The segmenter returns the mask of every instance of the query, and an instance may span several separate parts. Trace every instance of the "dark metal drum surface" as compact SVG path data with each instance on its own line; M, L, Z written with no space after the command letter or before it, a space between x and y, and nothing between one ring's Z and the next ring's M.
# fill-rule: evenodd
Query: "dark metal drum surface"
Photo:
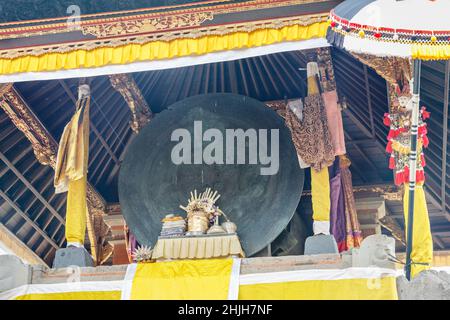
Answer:
M285 125L283 119L261 102L248 97L230 94L211 94L195 96L178 102L156 116L139 134L131 143L122 164L119 179L119 197L124 218L140 244L154 246L162 226L161 219L168 213L187 215L178 206L187 204L189 193L195 189L200 193L208 186L222 195L216 203L238 227L237 231L246 255L250 256L265 247L275 239L288 224L294 213L299 202L304 180L304 172L299 166L296 151L293 145L289 129ZM202 121L203 133L210 128L218 128L223 134L225 144L225 129L268 129L279 129L279 171L273 175L261 175L260 167L267 167L258 161L257 164L179 164L174 164L171 157L172 150L179 141L171 141L172 132L176 129L185 128L191 133L193 144L194 138L194 121ZM271 155L270 143L272 136L268 135L269 155ZM204 149L210 142L203 142Z

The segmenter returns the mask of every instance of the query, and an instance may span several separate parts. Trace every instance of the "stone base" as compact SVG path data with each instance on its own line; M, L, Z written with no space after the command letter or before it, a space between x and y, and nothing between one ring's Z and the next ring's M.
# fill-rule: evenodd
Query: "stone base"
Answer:
M305 255L328 254L335 254L339 253L336 241L333 235L328 235L321 234L308 237L305 242L305 248L304 253Z
M71 247L64 248L56 250L55 258L53 264L53 268L65 268L70 266L89 267L93 267L94 263L93 259L89 253L87 252L85 248Z
M24 285L31 283L31 268L29 265L25 265L19 258L13 255L0 255L0 292L8 290Z
M397 277L397 285L398 295L400 300L450 300L450 274L443 271L439 272L434 270L421 271L415 278L413 278L409 283L405 276Z

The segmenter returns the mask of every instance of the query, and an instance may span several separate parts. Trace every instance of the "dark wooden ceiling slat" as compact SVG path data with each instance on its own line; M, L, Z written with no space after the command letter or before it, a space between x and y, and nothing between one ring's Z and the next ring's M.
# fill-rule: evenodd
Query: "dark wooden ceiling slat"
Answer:
M116 156L116 157L121 155L117 151L120 147L120 146L124 147L123 140L124 137L123 132L129 130L129 125L127 120L131 116L127 106L125 105L119 107L120 103L119 102L115 102L116 111L117 113L110 124L114 128L114 131L110 131L109 135L105 139L108 143L112 151ZM100 180L104 178L103 174L106 170L111 171L115 171L119 164L114 163L111 168L110 164L112 161L111 157L106 158L108 159L107 164L103 164L104 159L107 154L103 154L97 151L95 155L90 163L90 180L96 187ZM99 162L98 158L99 154L101 157ZM119 97L122 99L119 101L124 101L122 97ZM102 171L98 174L99 169Z
M260 65L261 63L263 70L264 68L264 72L269 79L272 86L274 90L278 96L282 96L283 95L277 81L275 81L274 77L272 74L271 70L268 65L267 58L264 56L260 56L259 59Z
M286 90L285 95L289 98L298 98L306 96L306 91L301 92L299 90L303 83L298 77L300 71L294 68L286 59L283 55L273 55L274 60L276 61L279 67L274 70L277 74L279 79L287 78L291 84L286 84ZM281 75L281 69L284 72Z
M114 121L114 126L115 124L117 135L112 135L108 137L108 143L110 143L111 148L116 155L120 160L120 154L119 150L125 147L125 143L123 134L128 130L132 131L129 124L130 120L130 113L126 109L120 111L117 115Z
M0 152L0 158L19 178L27 187L52 213L55 217L63 223L65 223L64 219L60 216L60 215L42 196L31 184L22 174L8 159L4 154Z
M53 246L54 248L58 249L59 247L47 234L40 229L38 225L27 216L2 190L0 190L0 197L1 197L8 202L11 207L24 219L40 234L45 238L47 242Z
M177 100L180 100L185 98L188 97L189 93L190 92L193 85L193 79L195 79L195 76L198 76L196 69L197 71L197 69L193 67L190 67L188 70L187 75L188 73L188 77L184 85L184 89L180 90L180 94L177 96ZM200 78L199 83L201 80Z
M105 149L114 160L117 164L119 162L117 158L109 147L109 146L103 138L95 125L94 125L91 120L90 124L90 128ZM59 80L64 89L67 94L75 105L77 101L77 100L67 85L63 80ZM94 104L96 102L95 101L92 97L91 100Z
M240 77L242 80L242 81L244 88L244 94L247 96L251 96L249 89L249 84L248 86L247 78L244 76L245 72L243 63L242 59L238 61L240 73Z

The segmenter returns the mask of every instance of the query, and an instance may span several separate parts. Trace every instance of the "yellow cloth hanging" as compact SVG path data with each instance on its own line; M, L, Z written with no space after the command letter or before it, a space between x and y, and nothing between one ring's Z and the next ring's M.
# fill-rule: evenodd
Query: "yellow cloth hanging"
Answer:
M415 191L414 202L413 234L413 241L411 259L413 263L411 267L411 276L412 278L422 271L430 268L433 260L433 244L428 213L425 195L423 188L423 185L416 185ZM409 188L408 184L404 184L404 207L405 227L408 223L409 193ZM413 264L415 263L425 263L429 265ZM406 232L405 233L406 237L407 228L405 228Z
M87 214L86 192L87 184L88 151L89 149L89 107L90 97L81 98L77 103L77 110L71 120L64 129L59 145L54 178L55 192L58 193L68 191L66 211L66 239L68 243L84 244Z
M29 294L17 297L15 300L120 300L121 296L121 291L95 291L89 292L83 291L79 292L75 291L75 292L48 293L41 293Z
M331 208L330 195L329 173L327 166L320 171L318 173L315 169L311 169L311 191L313 214L313 221L330 221L330 206Z
M0 300L120 300L124 285L124 280L102 281L72 281L67 278L68 282L41 284L31 284L25 285L6 291L0 292Z
M136 269L132 282L131 297L129 297L133 300L223 300L227 299L232 273L233 259L203 259L199 260L183 260L167 262L149 263L138 263ZM239 273L235 276L239 277Z
M330 210L331 206L329 177L328 166L317 171L311 168L311 191L313 214L313 221L330 221ZM316 76L318 73L318 67L316 63L308 63L308 77L307 81L308 87L308 95L320 94L318 83Z
M308 76L307 80L308 88L308 95L312 95L317 94L320 92L319 89L317 79L315 75L313 76Z
M229 257L233 255L241 257L246 257L242 249L239 238L236 234L232 235L226 234L224 235L205 236L159 239L158 240L153 249L152 259L189 259L218 258Z
M25 72L36 72L65 70L81 68L94 68L116 64L120 65L143 61L170 59L195 55L201 55L220 51L244 49L289 41L299 41L325 37L329 25L325 20L305 26L296 24L283 27L279 29L270 28L253 30L249 32L240 31L222 35L209 35L193 38L184 38L167 41L153 41L141 44L135 43L113 47L109 46L99 47L90 50L84 49L77 49L67 52L50 52L37 55L26 55L15 58L0 58L0 74L4 75Z
M385 277L377 279L356 279L318 280L298 281L266 283L247 285L240 285L239 292L239 300L398 300L395 277Z
M69 183L67 199L66 220L66 227L65 231L67 243L72 243L84 244L86 226L87 224L87 214L86 191L87 180L86 176L78 180L70 181Z
M450 59L450 44L433 44L413 43L412 46L412 59L431 60L446 60Z

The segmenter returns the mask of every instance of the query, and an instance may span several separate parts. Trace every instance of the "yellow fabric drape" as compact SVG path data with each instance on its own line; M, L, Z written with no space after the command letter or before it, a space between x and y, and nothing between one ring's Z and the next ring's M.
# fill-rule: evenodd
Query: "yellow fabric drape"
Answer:
M82 244L84 243L86 226L87 224L87 217L86 188L87 181L86 176L81 179L69 182L69 186L67 198L66 221L66 227L65 231L67 243L77 243Z
M377 268L364 268L301 270L283 272L259 273L240 275L237 260L227 259L208 260L185 260L181 261L152 263L128 266L127 274L125 280L107 281L68 282L51 284L37 284L27 285L6 291L0 293L0 300L8 300L12 299L27 300L59 299L63 300L124 299L218 299L234 298L255 300L306 299L341 299L345 300L362 299L397 299L396 274L393 270L384 270Z
M307 80L308 90L308 95L320 94L318 93L320 93L318 85L317 78L314 76L308 76Z
M311 193L313 213L313 221L330 221L330 210L331 206L330 193L329 174L327 166L318 172L311 167ZM308 85L308 95L312 95L320 93L317 78L311 75L308 75L307 83Z
M34 293L22 295L15 298L15 300L121 300L121 291L75 291L73 292L45 293Z
M249 285L240 285L239 290L239 300L397 300L396 280L395 277L387 277L379 279L352 279L330 280L314 280L255 284Z
M69 122L65 127L59 143L58 151L55 170L54 184L57 193L65 192L68 191L69 181L71 181L82 179L86 175L88 163L89 126L89 98L85 98L77 102L77 110Z
M105 281L87 281L80 282L73 279L67 279L67 282L52 283L44 284L31 284L25 285L9 290L0 292L0 300L120 300L121 298L125 282L121 280Z
M219 51L232 50L254 47L289 41L308 40L314 38L324 38L328 27L327 22L318 22L307 26L295 25L288 26L278 29L260 29L249 32L235 32L223 35L208 35L196 38L186 38L167 41L154 41L142 44L130 44L114 47L101 47L90 50L80 49L64 53L51 52L36 56L30 55L9 59L0 59L0 73L5 75L14 73L64 70L82 68L92 68L115 64L126 64L134 62L167 59L192 55L200 55Z
M214 258L228 257L233 255L241 257L246 257L242 249L238 235L218 235L216 236L194 237L159 239L158 240L153 250L152 259L191 259Z
M301 300L355 300L359 299L370 300L398 300L396 286L395 277L385 277L378 279L355 279L321 280L295 281L287 282L265 283L246 285L239 285L239 300L292 300L296 299ZM69 289L65 292L53 292L50 288L39 292L20 294L12 298L15 300L120 300L122 291L118 290L102 289L101 287L96 291L74 291ZM151 289L147 287L147 292Z
M138 264L134 278L132 281L131 300L149 300L223 300L227 299L233 262L233 259L204 259L202 260L184 260L167 262L149 263Z
M68 243L84 244L87 216L87 204L86 199L87 177L88 158L89 142L89 98L83 98L77 102L77 110L71 120L64 129L59 145L54 178L55 192L58 193L68 191L66 211L66 239Z
M446 44L412 44L412 59L431 60L446 60L450 59L450 45Z
M331 209L330 194L329 174L327 166L318 172L311 168L311 192L313 215L313 221L330 221L330 207Z
M414 202L413 234L413 241L411 259L413 263L426 263L429 265L412 264L411 269L411 274L412 278L422 271L430 268L433 260L433 245L429 219L425 195L423 188L423 185L416 185L415 191ZM409 188L408 184L404 184L404 208L405 226L407 226L408 222L409 192ZM408 230L405 227L405 235Z

